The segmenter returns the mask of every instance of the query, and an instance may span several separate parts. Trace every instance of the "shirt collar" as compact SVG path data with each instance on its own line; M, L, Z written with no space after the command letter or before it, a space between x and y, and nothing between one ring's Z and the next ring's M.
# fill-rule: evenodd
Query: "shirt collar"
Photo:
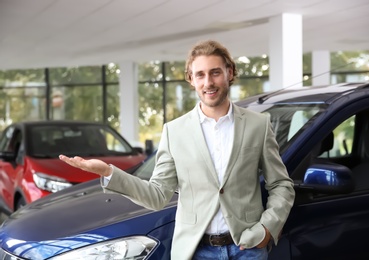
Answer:
M199 114L200 123L202 124L205 120L209 120L210 118L205 115L202 111L200 105L200 101L197 105L198 114ZM230 106L228 111L227 114L220 118L223 118L228 117L231 121L232 123L234 119L233 110L233 105L234 104L230 103Z

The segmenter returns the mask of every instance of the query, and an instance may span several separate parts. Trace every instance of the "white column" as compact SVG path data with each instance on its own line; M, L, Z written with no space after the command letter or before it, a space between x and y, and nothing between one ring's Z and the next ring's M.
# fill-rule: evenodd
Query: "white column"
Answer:
M330 52L325 50L320 50L322 51L313 51L312 54L312 84L313 86L326 85L330 84Z
M119 64L120 66L119 84L120 94L120 129L121 133L132 146L138 146L139 142L139 134L138 136L139 127L138 123L139 123L138 117L139 113L138 106L138 67L136 63L132 62L123 62Z
M270 90L277 90L285 87L296 86L302 86L303 74L302 60L303 56L302 47L302 16L298 14L288 14L286 13L279 16L273 17L269 19L270 31L269 47L270 53L269 57L270 67Z

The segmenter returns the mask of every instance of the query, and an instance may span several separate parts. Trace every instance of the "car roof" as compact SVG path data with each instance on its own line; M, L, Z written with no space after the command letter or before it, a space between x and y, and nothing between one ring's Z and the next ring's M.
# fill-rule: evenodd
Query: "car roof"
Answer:
M289 103L324 103L328 104L332 102L338 98L349 93L356 92L361 90L365 88L369 88L369 83L344 83L335 85L315 86L290 87L257 95L238 102L236 104L244 107L248 106L264 104Z

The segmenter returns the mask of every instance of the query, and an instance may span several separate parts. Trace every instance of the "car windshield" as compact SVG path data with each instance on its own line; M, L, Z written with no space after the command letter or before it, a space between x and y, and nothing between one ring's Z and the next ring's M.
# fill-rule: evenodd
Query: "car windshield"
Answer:
M153 154L135 171L133 175L145 180L149 180L153 172L155 165L155 154Z
M276 139L280 147L280 152L282 155L293 139L297 138L300 133L320 114L325 110L327 104L319 103L280 103L276 104L250 105L248 109L266 114L269 116L276 136Z
M81 156L103 156L127 154L132 153L132 147L119 135L108 127L107 126L91 125L57 125L53 126L32 126L28 132L29 155L35 157L55 157L62 153L68 156L80 155Z

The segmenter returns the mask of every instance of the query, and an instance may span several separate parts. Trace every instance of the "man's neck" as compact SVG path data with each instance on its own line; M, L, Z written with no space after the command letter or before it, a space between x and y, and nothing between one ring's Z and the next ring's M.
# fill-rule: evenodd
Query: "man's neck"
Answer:
M227 99L220 105L215 107L211 107L207 106L202 103L200 103L200 107L203 113L208 117L212 118L216 121L218 121L221 117L226 115L228 112L230 107L230 103L229 99Z

